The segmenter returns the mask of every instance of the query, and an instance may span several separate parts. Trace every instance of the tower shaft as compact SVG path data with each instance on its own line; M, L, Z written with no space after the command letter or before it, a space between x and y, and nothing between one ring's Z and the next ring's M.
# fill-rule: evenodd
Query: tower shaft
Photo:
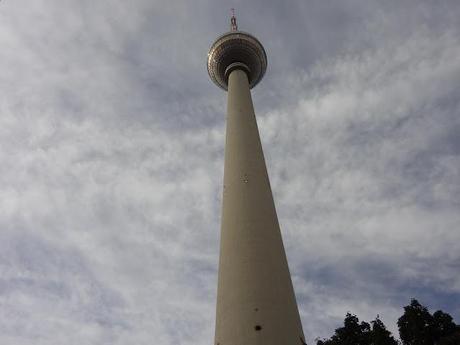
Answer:
M226 138L224 183L220 254L217 303L215 344L224 345L301 345L304 338L277 217L261 144L250 92L250 86L246 72L240 69L236 69L229 73L228 82L227 128Z

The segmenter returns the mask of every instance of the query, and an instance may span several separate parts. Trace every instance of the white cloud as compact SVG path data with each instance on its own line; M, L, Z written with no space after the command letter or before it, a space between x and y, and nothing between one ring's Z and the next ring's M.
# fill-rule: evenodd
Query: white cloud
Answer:
M223 159L225 97L207 81L204 59L215 28L210 5L203 2L203 14L189 15L190 5L180 2L166 6L159 2L36 2L4 1L0 3L0 93L0 343L5 344L79 344L176 343L195 344L212 341L213 333ZM457 264L459 179L460 169L458 78L460 67L458 29L448 21L436 28L414 18L406 24L388 9L379 9L372 18L358 23L367 27L358 36L355 23L350 31L339 35L347 44L329 42L319 55L309 55L300 47L292 52L283 50L291 43L282 38L297 34L296 25L262 30L261 35L273 36L267 43L274 63L265 82L253 91L271 179L307 337L328 336L349 310L367 321L378 313L393 331L403 303L416 296L427 297L433 308L444 307L443 298L460 296ZM316 25L317 42L328 39ZM309 64L293 65L302 59L294 53L302 53ZM331 52L327 59L317 60L326 51ZM267 16L277 13L271 4ZM358 8L341 8L347 14ZM368 8L361 13L374 13Z
M460 107L456 91L460 76L459 43L456 30L446 30L440 34L417 26L411 34L391 39L383 37L378 47L355 51L319 62L302 78L294 77L289 91L300 95L297 105L284 109L269 110L260 120L260 126L276 195L279 213L295 274L313 279L312 289L300 294L300 301L308 299L302 310L304 323L323 333L318 323L319 313L334 313L336 318L350 311L369 318L379 313L395 332L395 315L401 315L400 304L422 292L407 287L419 284L421 289L459 294L457 244L460 240L458 207L460 159L457 140L452 138L460 127L458 116ZM389 287L385 283L387 278L399 280L391 284L393 296L384 299ZM321 268L334 271L330 280L321 276ZM360 270L370 259L375 273ZM306 280L297 280L296 289L302 291ZM382 276L387 265L392 269L389 277Z

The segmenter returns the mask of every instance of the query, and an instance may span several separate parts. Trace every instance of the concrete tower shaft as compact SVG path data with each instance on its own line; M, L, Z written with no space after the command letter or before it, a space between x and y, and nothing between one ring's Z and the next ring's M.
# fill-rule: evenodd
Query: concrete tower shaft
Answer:
M256 49L247 49L245 41L234 39L229 49L221 48L222 52L217 54L214 48L223 46L219 43L224 34L212 47L208 59L208 69L211 79L224 89L228 89L227 123L222 218L216 318L215 345L303 345L304 337L279 226L256 121L250 90L262 77L266 67L266 57L261 44L257 42ZM254 70L258 70L257 74L252 74Z

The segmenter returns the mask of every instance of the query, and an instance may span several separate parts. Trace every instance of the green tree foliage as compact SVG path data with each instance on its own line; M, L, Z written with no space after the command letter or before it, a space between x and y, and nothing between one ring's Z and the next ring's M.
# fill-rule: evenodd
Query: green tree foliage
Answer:
M456 326L456 330L455 330L450 334L444 336L439 339L436 343L436 345L459 345L460 343L460 326Z
M372 327L372 334L371 336L372 340L371 344L374 345L398 345L398 343L391 334L386 328L383 322L378 317L373 321L371 321Z
M412 299L410 305L404 307L404 313L398 320L398 326L402 345L460 345L460 326L455 323L450 315L439 310L432 315L425 306L421 305L416 299ZM347 312L344 322L344 326L336 329L334 335L329 339L321 339L317 340L317 345L397 345L401 343L394 339L378 316L372 323L360 322L357 316Z
M318 340L316 345L398 345L397 341L392 336L383 323L378 317L373 321L371 322L372 326L366 322L359 322L358 316L347 313L344 322L344 326L335 330L335 334L329 339Z
M404 307L404 314L399 318L398 323L401 341L405 345L460 345L460 332L458 327L453 321L450 315L439 310L431 315L426 307L422 306L417 300L412 299L409 306Z
M398 320L398 326L401 340L404 345L434 345L434 340L433 334L434 330L434 322L433 317L429 312L427 308L423 306L416 300L412 298L410 306L404 307L404 313Z
M445 313L438 309L433 315L434 337L436 339L440 339L440 338L448 336L452 334L456 331L456 325L453 321L453 318L449 314Z

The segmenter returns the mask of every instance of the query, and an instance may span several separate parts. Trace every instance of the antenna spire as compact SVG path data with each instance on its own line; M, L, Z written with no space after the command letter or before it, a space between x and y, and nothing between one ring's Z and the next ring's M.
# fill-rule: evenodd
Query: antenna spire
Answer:
M232 12L231 21L231 31L237 31L238 29L238 28L235 15L235 9L233 8L231 8L231 14Z

